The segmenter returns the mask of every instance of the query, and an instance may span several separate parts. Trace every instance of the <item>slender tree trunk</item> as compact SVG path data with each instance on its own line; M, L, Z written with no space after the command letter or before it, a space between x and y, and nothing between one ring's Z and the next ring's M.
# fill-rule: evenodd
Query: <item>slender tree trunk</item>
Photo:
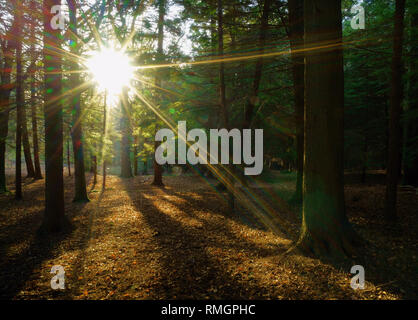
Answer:
M37 116L37 107L36 96L35 77L34 73L31 77L31 109L32 131L33 147L34 157L35 173L34 178L35 180L42 179L42 173L40 164L39 149L38 135Z
M106 147L107 127L107 91L105 91L104 98L103 122L103 126L102 155L102 177L103 175L102 182L102 192L104 192L106 187L107 165L106 157L107 157Z
M121 155L121 178L132 178L132 168L130 156L131 152L131 142L132 132L130 122L130 107L128 99L127 88L124 88L121 100L122 116L122 132Z
M297 51L303 49L304 22L303 15L303 0L288 0L289 13L290 37L293 78L294 101L295 107L296 139L296 149L297 153L296 166L297 172L296 191L293 200L300 203L303 199L302 185L303 177L304 138L304 56L303 51Z
M405 5L405 0L397 0L394 19L395 23L393 45L392 70L389 117L389 137L386 185L385 214L387 221L396 221L397 217L396 211L397 197L397 188L400 176L401 158L400 160L401 132L400 120L401 110L401 104L403 96L402 73L402 58Z
M226 102L226 96L225 73L225 66L222 61L219 65L219 92L222 121L224 128L229 129L229 119L228 110ZM221 174L224 174L224 178L227 182L228 186L226 186L228 194L228 208L231 213L234 211L235 203L235 199L233 191L234 186L233 169L233 165L229 165L224 167ZM223 4L222 0L218 0L217 3L218 30L218 54L219 58L222 58L224 54L224 45L223 14Z
M94 169L95 155L94 156L90 150L90 173L94 173Z
M163 57L164 27L165 18L166 10L166 0L159 0L159 9L158 32L158 37L157 60L162 63ZM156 186L164 186L162 176L162 167L157 162L154 155L154 179L152 184ZM160 72L157 71L155 81L156 86L161 87L161 79ZM155 140L154 147L154 154L161 143L161 142ZM158 129L158 119L156 115L156 123L155 134Z
M28 131L27 126L27 121L26 114L25 105L23 105L22 112L22 139L24 154L27 171L27 177L30 178L34 178L35 176L35 171L31 155L31 147L30 147Z
M405 144L404 171L404 183L413 186L418 187L418 139L417 141L418 133L418 77L417 58L411 57L409 65L409 74L410 74L408 90L408 103L409 107L406 125ZM418 53L418 46L416 42L418 35L418 14L416 11L411 17L411 36L410 41L411 45L410 50L411 55Z
M0 122L0 193L4 193L7 192L6 179L5 169L6 165L5 166L6 154L6 141L8 133L8 128L9 112L8 110L9 106L9 102L10 92L4 92L9 90L2 90L0 105L1 103Z
M344 133L343 129L344 103L344 80L343 69L341 1L315 0L305 0L304 7L305 33L305 47L314 48L323 44L335 45L325 49L312 49L306 52L305 77L305 151L303 187L304 191L303 204L303 218L300 237L297 245L304 251L320 255L343 256L352 254L358 239L347 218L345 211L343 181L343 169Z
M97 182L97 150L96 143L93 143L93 154L91 158L92 159L91 164L91 168L90 170L92 174L93 172L93 188L96 186Z
M255 108L259 99L258 97L261 80L262 76L262 72L264 61L263 57L259 57L256 62L252 92L247 102L244 119L244 123L243 128L250 128L252 118L253 118ZM268 30L268 24L271 4L273 0L264 0L263 11L261 19L261 24L258 43L260 52L260 54L263 54L265 46ZM260 1L260 8L261 6L261 0Z
M94 176L93 181L93 185L95 186L97 183L97 157L95 154L93 157L92 166L93 178Z
M107 171L106 166L107 168L107 162L105 158L103 161L102 176L103 174L102 183L102 191L103 193L106 188Z
M138 174L138 156L137 158L138 150L138 137L139 136L135 135L134 142L134 158L134 176L137 176Z
M226 104L226 97L225 74L225 67L223 61L219 65L219 86L220 102L222 121L225 128L229 128L229 119L228 112ZM224 36L223 27L223 5L222 0L218 0L217 12L218 16L218 54L219 58L222 58L224 54L224 45L223 34Z
M156 186L164 186L164 184L162 180L162 166L157 163L154 156L154 179L152 184ZM160 144L160 142L156 141L154 143L154 149L156 150ZM155 134L157 131L158 130L155 130Z
M74 162L75 195L73 201L76 202L88 202L89 200L87 193L85 173L84 152L84 147L82 123L82 112L80 102L80 93L75 93L71 100L73 102L72 109L73 107L72 118L72 129L71 131L73 148ZM68 0L70 21L71 38L72 44L70 49L72 54L79 55L79 45L77 19L77 6L74 0ZM80 75L77 73L72 73L70 76L70 81L74 89L81 85ZM79 64L74 60L71 62L73 70L79 70Z
M6 166L6 141L8 134L9 109L10 107L10 94L12 89L11 80L11 75L14 56L15 45L15 41L9 41L5 42L2 42L3 58L2 64L0 72L1 77L0 100L0 193L7 193L6 176L5 170ZM15 19L8 33L13 34L16 30L16 21Z
M210 32L211 42L210 40L211 59L216 59L217 49L217 43L216 39L217 35L217 27L216 25L217 21L213 15L211 15L210 20ZM219 120L219 112L214 107L210 112L208 116L207 129L216 127ZM212 86L215 86L218 73L216 64L210 65L210 63L207 67L209 72L210 77L209 81Z
M44 108L45 118L45 143L46 181L45 190L46 204L45 213L41 228L47 232L55 232L63 230L65 226L69 223L65 215L64 204L63 162L63 130L62 107L59 98L61 95L62 83L61 67L60 36L60 30L52 30L51 21L54 15L50 13L53 6L62 4L60 0L44 0L43 4L44 20L44 53L45 85L45 104Z
M71 176L71 169L70 152L70 141L68 137L67 142L67 161L68 171L68 175Z
M262 73L264 62L263 56L256 60L253 85L251 92L248 97L245 108L244 114L243 129L251 129L251 124L254 117L254 113L256 108L260 103L259 94L259 90L262 77ZM259 33L258 46L260 54L263 54L268 33L270 8L271 6L272 0L259 0L259 7L262 8L262 14L260 24L261 24ZM243 171L244 169L242 167L242 173L240 177L240 182L247 186L248 183L247 179ZM241 150L244 150L243 146ZM244 143L242 140L242 144Z
M16 4L15 15L16 13L16 24L18 33L17 36L16 59L16 113L17 117L16 122L16 150L15 173L15 199L22 199L22 188L21 159L21 153L22 145L21 141L22 135L22 116L24 105L23 71L22 70L22 41L23 33L22 35L23 19L22 5L21 1L17 1Z
M31 110L32 132L33 151L34 157L34 165L35 169L34 178L35 180L42 179L42 173L40 164L39 149L38 131L37 116L37 107L36 84L36 65L35 48L36 38L35 34L36 24L36 17L32 16L30 36L31 42L30 49L31 63L33 67L30 71L30 90L31 94L30 98ZM36 4L34 0L30 4L30 8L31 12L36 12Z
M147 173L148 165L148 161L143 161L144 168L143 173L143 175L146 175Z

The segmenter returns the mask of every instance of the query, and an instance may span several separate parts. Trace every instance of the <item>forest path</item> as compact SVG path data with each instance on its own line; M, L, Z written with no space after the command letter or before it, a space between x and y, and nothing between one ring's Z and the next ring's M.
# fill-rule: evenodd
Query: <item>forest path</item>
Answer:
M266 266L267 261L285 251L291 243L288 239L270 239L267 234L260 237L263 232L249 228L243 229L241 224L224 216L225 205L214 191L208 191L206 186L199 183L187 185L191 179L169 177L166 188L158 188L150 185L150 178L122 179L111 175L108 182L108 187L103 196L97 196L93 219L91 215L87 243L77 260L76 266L70 272L74 281L72 295L77 298L128 298L143 299L198 298L203 299L213 297L233 298L257 297L261 298L270 296L264 286L258 283L252 273L244 275L243 261L259 259L259 267ZM246 240L258 235L256 242Z
M295 254L282 259L282 255L290 246L291 240L243 223L237 217L240 213L239 207L235 216L227 215L227 207L218 193L196 177L187 176L175 177L164 177L166 188L151 186L152 176L146 176L124 179L110 175L105 193L100 195L101 177L90 195L91 202L84 204L72 204L72 178L66 178L66 203L67 213L76 229L69 235L52 237L47 240L39 240L34 235L42 214L42 181L31 185L33 195L37 202L36 207L32 199L20 204L21 221L31 220L22 225L16 220L13 225L4 226L5 238L12 232L17 233L16 225L22 233L18 244L2 243L6 259L0 265L0 283L4 289L0 297L26 298L81 299L311 299L358 299L395 298L397 297L370 284L369 291L351 290L349 270L341 271L320 261ZM52 276L50 272L52 265L61 265L65 268L66 290L52 290L50 286ZM8 279L20 279L15 283L7 283Z

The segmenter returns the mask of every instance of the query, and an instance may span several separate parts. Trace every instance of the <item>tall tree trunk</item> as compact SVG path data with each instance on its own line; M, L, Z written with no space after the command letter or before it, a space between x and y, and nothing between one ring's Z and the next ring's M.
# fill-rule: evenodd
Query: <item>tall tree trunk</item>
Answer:
M222 122L224 127L227 128L229 127L229 120L228 111L226 103L226 97L225 74L225 67L223 62L220 62L219 67L219 92L221 112ZM224 36L223 27L223 5L222 0L218 0L217 10L218 18L218 54L219 58L222 58L224 54L224 43L223 34Z
M257 106L260 102L259 95L259 90L262 77L262 71L264 63L263 57L262 56L256 60L254 75L253 87L247 99L244 114L243 129L251 129L251 124L254 117L254 112ZM270 8L271 6L272 0L259 0L259 7L262 8L262 15L261 17L258 43L259 53L262 54L264 53L265 45L268 33ZM240 179L243 184L247 185L248 182L244 173L242 173ZM243 146L241 150L244 150ZM244 170L243 167L241 172ZM244 143L242 140L242 144Z
M122 130L121 153L121 178L132 178L132 168L130 156L131 150L131 145L132 129L130 123L130 116L131 118L130 107L128 97L127 88L124 88L122 95L121 101L122 115L121 122L122 120Z
M410 74L408 90L408 107L409 105L408 115L406 123L405 147L404 170L404 183L413 186L418 187L418 143L417 139L418 135L418 70L417 65L418 63L416 58L412 57L409 64L409 74ZM411 34L410 41L411 45L410 50L411 56L417 52L418 52L418 46L416 42L418 35L418 13L414 12L411 17Z
M92 165L93 181L93 185L94 187L97 183L97 157L95 154L92 158Z
M392 68L391 89L390 98L389 121L389 135L386 185L385 214L387 221L396 221L397 217L396 211L397 197L397 188L400 176L401 158L400 160L401 132L400 120L401 110L401 104L403 95L402 74L402 58L405 5L405 0L397 0L394 18L394 30Z
M303 0L288 0L290 32L291 56L292 60L293 82L295 113L296 135L296 147L297 155L296 166L297 172L296 191L293 200L300 203L303 199L302 185L303 177L304 138L304 57L303 51L297 51L303 49L304 24L303 13Z
M158 7L159 11L158 28L158 37L157 60L159 62L163 62L163 57L164 29L164 25L166 10L166 0L159 0ZM157 162L154 155L154 180L152 184L156 186L163 186L162 171L162 167ZM155 86L161 87L161 78L160 73L161 72L157 71L155 81ZM155 140L154 147L154 154L161 143L161 142ZM155 131L157 132L158 124L158 119L156 115L156 127Z
M42 174L40 162L39 151L38 131L37 116L37 106L36 87L36 83L35 74L32 74L30 84L31 95L30 99L31 107L32 134L33 149L34 157L34 168L35 166L34 178L35 180L42 179Z
M63 230L68 223L65 213L64 206L63 160L63 130L62 107L59 97L61 96L62 84L61 66L60 37L60 29L56 30L52 29L51 22L53 15L51 11L52 6L61 4L61 0L44 0L43 4L44 22L44 48L45 92L45 104L44 108L45 118L45 140L46 184L45 189L46 205L44 219L43 218L41 229L47 232L55 232Z
M84 152L84 146L82 125L82 121L81 117L82 113L80 102L80 93L75 93L71 101L73 101L72 124L72 129L71 131L73 148L74 162L75 195L73 201L76 202L88 202L89 200L87 193L85 173ZM77 55L79 54L79 45L77 19L77 6L74 0L68 0L70 21L71 39L72 43L71 48L71 53ZM70 81L73 88L77 88L81 83L79 73L75 72L70 75ZM79 70L79 64L74 60L72 60L72 70Z
M30 144L29 142L29 138L27 126L27 120L26 115L25 104L24 103L22 110L22 127L21 125L22 131L22 139L24 154L27 171L27 177L30 178L34 178L35 176L35 171L34 166L32 161Z
M96 186L97 182L97 149L95 141L92 146L93 152L91 159L91 166L90 170L92 174L93 172L93 188Z
M70 150L70 140L68 137L67 142L67 163L68 171L68 175L71 176L71 167Z
M22 116L24 105L23 71L22 70L22 40L23 36L22 32L23 24L23 10L21 1L17 1L15 10L17 31L16 63L16 113L17 117L16 122L16 150L15 173L15 199L22 199L22 185L21 162L21 152L22 146L21 142L22 134Z
M144 161L143 162L144 167L143 174L144 175L146 175L148 172L148 161L146 160Z
M102 191L103 193L106 187L107 168L107 163L106 159L107 155L106 148L107 126L107 91L105 91L104 96L104 103L103 118L103 122L102 153Z
M164 186L164 184L162 178L162 166L157 163L155 157L154 158L154 179L152 184L156 186ZM160 142L156 141L154 143L154 147L155 151L160 145ZM157 130L156 128L155 133L156 135Z
M344 135L343 127L344 105L344 80L343 69L341 1L315 0L305 0L304 7L305 33L305 46L311 49L305 53L305 150L303 187L304 191L303 204L303 218L298 246L305 251L320 255L351 255L358 240L356 235L348 221L345 211L343 181L343 167ZM314 49L322 44L329 44L334 46L324 49Z
M6 168L5 162L6 158L6 141L8 133L9 110L10 96L10 89L1 88L0 103L0 193L4 193L7 192L5 167ZM2 82L2 86L6 86L3 81Z
M220 100L219 100L221 111L222 123L224 128L229 129L229 119L228 110L226 102L226 96L225 73L225 66L223 62L220 62L219 69L219 94ZM233 212L235 204L234 205L235 199L233 192L234 184L234 179L232 175L233 165L228 166L224 166L224 169L221 174L224 174L224 178L227 182L228 202L229 212ZM223 4L222 0L218 0L217 3L218 30L218 56L222 59L224 52L224 45L223 14Z
M31 15L31 27L30 36L31 42L30 47L31 65L33 66L30 72L30 90L31 94L30 98L31 110L32 132L33 151L34 157L34 168L35 166L34 178L35 180L42 179L42 173L40 164L39 149L38 131L37 116L37 107L36 84L36 63L35 48L36 38L35 34L36 26L36 17ZM34 13L36 10L36 4L33 0L30 4L30 11Z
M256 65L254 74L254 78L253 87L251 93L247 102L244 119L243 129L250 128L252 118L254 114L254 110L259 99L258 97L262 74L263 65L264 61L263 57L257 58ZM261 19L261 25L259 34L259 38L258 42L260 54L263 54L267 37L269 16L272 0L264 0L263 11ZM261 0L260 1L260 8L261 6Z
M133 156L134 162L134 176L137 176L138 174L138 155L137 157L138 151L138 137L139 136L135 135L134 140L134 158Z
M7 192L6 177L5 169L6 167L5 163L6 157L6 141L8 134L8 127L10 104L10 94L12 89L11 80L11 76L13 61L14 59L15 41L10 40L1 42L3 54L3 59L0 73L1 77L0 98L0 193L4 193ZM15 19L8 33L13 34L16 30L16 21ZM10 39L14 39L11 35Z
M210 20L210 47L211 59L216 59L217 49L217 27L216 25L217 21L213 15L211 15ZM219 121L219 112L214 107L210 112L208 116L207 129L214 128ZM215 86L218 72L217 67L214 63L213 65L209 64L207 67L209 72L209 77L210 75L209 81L212 86Z

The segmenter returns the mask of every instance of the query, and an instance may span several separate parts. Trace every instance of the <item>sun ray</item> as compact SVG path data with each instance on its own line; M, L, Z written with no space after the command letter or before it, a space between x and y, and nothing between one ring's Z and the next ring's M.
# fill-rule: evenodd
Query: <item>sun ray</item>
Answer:
M121 93L124 87L128 87L133 77L134 70L131 64L129 57L122 51L116 50L111 47L107 48L102 48L99 52L95 52L86 62L85 65L93 77L94 81L98 84L100 90L105 90L111 95L116 95Z
M80 5L78 9L79 9L81 13L81 15L86 22L91 32L92 33L97 45L98 45L99 49L103 46L103 42L101 37L96 27L93 23L91 23L90 19L83 10L81 6Z
M44 48L44 52L47 53L54 54L52 55L57 55L63 58L74 61L75 62L83 61L87 60L83 57L70 52L64 49L53 46L55 47L53 47L49 45L49 48L47 47Z
M360 42L359 40L352 40L354 41L340 42L329 42L311 47L307 48L302 48L294 50L293 51L289 48L285 50L279 51L267 52L256 54L249 55L231 56L224 56L220 58L211 58L210 60L194 61L171 63L151 65L146 65L134 66L135 68L140 70L149 69L166 68L187 66L198 65L215 64L229 62L236 62L241 61L252 60L260 58L267 58L272 57L289 55L292 53L300 53L320 50L340 47L344 45L348 45ZM361 40L364 42L365 40Z
M49 101L45 104L39 104L42 105L47 105L55 103L60 100L67 96L76 95L74 94L80 93L84 91L93 85L93 82L91 81L87 81L63 93L48 100Z
M253 214L260 220L265 227L277 234L282 232L290 234L290 232L287 224L273 209L270 205L258 196L248 187L241 183L240 179L224 165L220 164L218 165L222 170L222 171L208 161L208 168L227 188L237 198L239 202L245 205L249 210ZM151 110L178 136L177 126L168 119L154 106L142 95L135 88L135 95ZM208 150L205 150L210 159L214 159ZM186 144L190 147L190 142L183 139ZM240 187L235 187L237 182ZM253 201L248 201L249 198ZM222 173L223 170L226 174Z
M121 49L117 51L113 49L103 48L103 42L97 30L88 17L84 16L99 47L99 51L90 58L81 58L87 70L75 70L58 72L48 71L49 74L66 73L82 73L89 70L95 79L87 83L93 84L95 80L101 88L118 93L122 108L126 108L128 103L126 94L120 94L123 88L129 87L134 90L135 94L139 99L145 105L174 132L178 135L177 126L135 88L130 87L130 80L132 79L177 97L185 97L180 93L166 89L149 82L138 76L133 76L133 70L164 68L212 64L252 60L256 59L290 55L292 53L312 52L327 49L338 48L344 45L349 45L357 41L320 43L308 48L302 47L292 51L288 49L278 51L254 53L249 55L222 55L208 60L148 65L132 67L125 52L135 33L133 27L121 45ZM260 197L233 172L228 166L220 164L215 166L208 161L208 168L227 189L232 193L239 203L243 204L249 211L256 218L266 227L276 233L284 232L288 229L285 221L279 217L269 204ZM68 59L78 59L77 55L71 55L66 51L54 48ZM213 155L205 149L209 159L213 159ZM110 69L119 63L114 73ZM257 181L249 177L252 183L257 184ZM287 208L280 201L283 211ZM270 198L277 198L272 192ZM118 79L114 79L115 74L119 74ZM190 147L190 142L184 141ZM124 69L130 71L125 74ZM135 24L136 15L132 24ZM52 47L51 52L56 53ZM129 118L131 125L133 120ZM122 68L120 63L125 64ZM70 95L71 91L65 94ZM108 65L110 60L112 64ZM103 155L103 146L101 151Z
M169 94L172 95L183 98L187 98L186 97L185 95L175 91L163 88L159 86L154 83L147 81L144 80L137 76L134 76L134 80L142 83L151 87L161 90L161 91ZM202 102L197 100L189 99L187 100L196 104L207 106L207 103Z

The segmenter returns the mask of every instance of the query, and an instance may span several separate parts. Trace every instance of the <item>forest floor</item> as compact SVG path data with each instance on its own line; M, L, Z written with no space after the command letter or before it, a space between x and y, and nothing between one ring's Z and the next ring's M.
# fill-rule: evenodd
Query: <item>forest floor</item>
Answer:
M253 219L238 205L234 214L227 213L227 207L222 195L196 176L164 176L165 188L153 187L151 176L139 176L128 180L109 175L106 192L100 194L101 177L95 187L88 176L90 203L72 203L73 177L65 177L66 212L74 227L72 231L64 235L41 237L36 232L41 222L44 206L44 181L24 181L24 201L16 202L12 194L0 196L0 299L418 299L418 216L418 196L414 190L401 190L399 197L399 224L395 227L385 224L382 219L384 192L383 185L346 185L347 213L356 230L368 243L366 256L339 266L295 253L283 256L297 235L300 223L299 208L288 206L286 200L293 193L294 180L292 176L280 175L277 183L265 182L271 188L268 193L262 188L257 197L264 198L286 224L289 235L273 233ZM353 290L350 286L350 267L355 264L362 264L365 269L366 286L364 290ZM52 276L50 272L52 265L62 265L65 271L65 290L52 290L50 286Z

